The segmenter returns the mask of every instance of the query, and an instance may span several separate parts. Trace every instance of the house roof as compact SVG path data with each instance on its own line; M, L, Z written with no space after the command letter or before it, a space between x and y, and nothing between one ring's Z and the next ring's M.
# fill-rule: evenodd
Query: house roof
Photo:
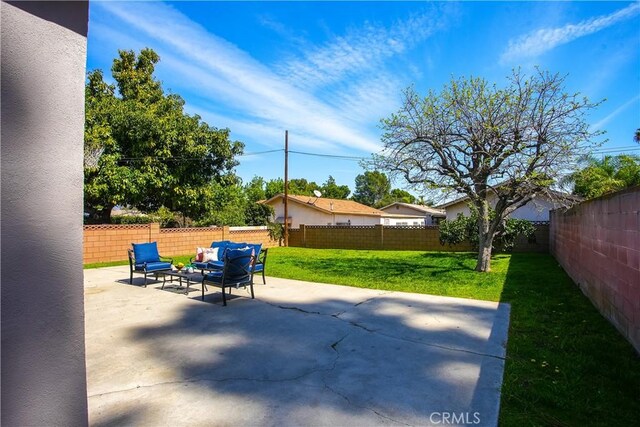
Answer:
M445 212L444 210L431 207L423 205L414 204L399 202L395 202L382 208L379 210L385 211L390 208L394 206L403 206L427 214L434 215L445 216Z
M288 195L288 200L295 203L320 211L331 214L346 214L357 215L380 216L386 216L385 212L356 202L351 200L323 198L296 195ZM278 200L283 200L284 194L279 194L261 203L268 204L272 204Z
M575 202L579 202L584 199L579 196L548 189L548 193L559 199L563 199L567 201ZM465 201L469 200L469 197L465 195L465 196L458 198L446 203L437 206L437 208L442 209L446 209L446 208L459 203ZM548 196L548 194L542 193L541 196ZM505 184L502 183L495 186L498 187Z

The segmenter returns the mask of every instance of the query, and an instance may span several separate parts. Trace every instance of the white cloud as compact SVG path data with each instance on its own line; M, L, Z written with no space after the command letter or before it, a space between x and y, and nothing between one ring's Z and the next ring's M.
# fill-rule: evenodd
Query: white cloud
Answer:
M444 25L443 15L422 13L414 15L405 20L396 22L390 29L380 25L368 23L362 28L354 29L345 35L335 36L323 45L307 51L302 58L289 61L278 70L281 75L288 76L288 80L294 85L308 89L326 86L342 80L346 77L357 75L365 71L372 71L377 69L388 59L403 53Z
M577 24L568 24L562 27L554 28L545 28L534 31L509 42L507 48L502 54L500 59L501 63L510 63L525 58L535 57L544 53L560 45L568 43L576 39L602 30L621 21L637 15L640 11L640 4L636 2L618 11L611 14L583 21Z
M378 136L367 130L369 124L355 124L343 119L343 114L305 91L301 90L273 72L236 46L215 35L166 4L160 3L106 3L98 2L93 4L125 22L129 32L138 32L138 37L146 37L153 48L164 50L163 61L182 73L183 78L193 79L192 84L200 84L199 91L224 100L231 108L243 113L247 118L247 123L252 121L279 129L289 129L291 133L298 134L318 150L329 149L340 146L367 152L379 150Z
M640 95L636 95L617 108L612 112L602 119L596 123L590 126L590 130L591 132L603 129L609 122L624 111L635 103L640 100Z

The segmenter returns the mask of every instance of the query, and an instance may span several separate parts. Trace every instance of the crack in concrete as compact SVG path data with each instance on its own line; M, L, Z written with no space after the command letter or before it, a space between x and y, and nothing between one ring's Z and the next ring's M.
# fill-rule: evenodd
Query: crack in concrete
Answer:
M506 360L506 357L486 353L476 352L475 351L435 344L389 335L367 327L356 322L339 317L347 312L345 311L333 314L325 314L320 312L304 310L298 307L283 306L267 302L264 302L267 304L277 308L298 311L307 314L313 314L332 317L373 334L377 334L387 338L425 346L437 348L449 351L459 352L481 356L494 358L500 360ZM380 295L370 298L355 304L354 307L355 307L379 297L384 294L380 294ZM393 291L390 291L385 294L393 293Z
M354 303L354 307L357 307L368 302L369 302L382 296L394 293L394 291L384 291L377 295L364 300L355 304Z
M292 307L286 306L276 305L269 303L268 304L281 309L298 311L307 314L309 314L326 315L322 313L315 311L309 311L296 307Z
M343 399L351 406L362 409L367 410L373 413L379 417L398 424L408 426L412 425L395 419L383 414L380 412L370 407L355 404L348 396L344 394L337 391L330 387L325 383L324 385L327 390Z
M339 357L339 351L338 353L337 346L350 334L347 334L345 335L337 341L332 344L331 343L331 348L337 353Z
M134 387L125 388L102 393L88 395L88 398L98 397L130 391L142 388L150 388L158 386L186 384L204 382L213 382L248 381L268 383L287 382L291 382L298 381L308 376L318 372L330 372L336 368L337 362L340 357L337 347L349 334L347 334L329 346L336 354L333 361L322 366L308 371L294 377L274 379L264 378L239 377L219 378L202 377L202 376L188 378L180 380L161 382L145 385L138 385ZM308 387L314 385L302 383Z
M402 425L410 425L403 422L394 419L387 416L372 408L355 404L351 400L348 396L335 390L327 384L326 374L322 376L322 382L325 389L338 396L345 400L349 405L358 408L367 410L375 414L379 417ZM332 344L331 343L331 347L336 353L336 358L333 365L332 369L326 370L326 373L333 371L337 365L340 358L340 352L338 348L341 342L349 336L349 334L345 334L344 336Z
M412 343L414 344L437 348L450 351L467 353L485 357L489 357L501 360L506 360L506 358L501 356L468 350L436 344L390 335L379 331L370 329L353 321L337 318L340 320L349 323L354 326L363 329L368 332L382 336L394 340Z

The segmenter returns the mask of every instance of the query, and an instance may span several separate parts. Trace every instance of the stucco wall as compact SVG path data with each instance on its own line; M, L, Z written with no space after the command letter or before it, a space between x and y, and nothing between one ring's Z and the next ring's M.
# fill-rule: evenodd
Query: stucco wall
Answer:
M314 209L309 208L294 202L288 204L288 215L291 219L291 228L298 228L300 224L327 225L334 225L339 222L348 223L350 220L352 225L373 225L381 223L381 218L376 216L362 215L331 214ZM284 217L284 203L276 203L271 205L274 209L275 218Z
M1 297L2 364L1 371L1 424L8 426L87 426L82 249L84 92L88 2L25 2L13 4L2 2L1 9L1 145L2 213L1 232L2 282Z
M554 209L554 205L551 201L544 199L535 199L515 211L508 217L519 219L525 219L531 221L549 221L549 210ZM459 212L468 217L470 211L466 200L447 207L446 208L446 220L454 220L458 215ZM496 200L495 196L489 196L489 202L491 206L495 207Z

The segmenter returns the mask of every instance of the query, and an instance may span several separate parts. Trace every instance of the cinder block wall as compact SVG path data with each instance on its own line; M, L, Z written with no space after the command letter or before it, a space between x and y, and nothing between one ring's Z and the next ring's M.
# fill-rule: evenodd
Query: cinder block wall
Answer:
M197 247L209 247L213 241L227 240L225 237L229 235L228 227L213 227L191 228L176 228L160 229L158 224L151 224L152 227L158 226L158 232L157 236L152 236L151 241L157 241L160 254L164 256L173 256L189 254L195 255Z
M439 228L430 226L422 226L410 227L377 225L369 226L313 226L301 225L299 229L290 230L289 241L289 246L313 248L354 249L367 250L414 250L437 251L471 251L471 245L466 243L450 246L442 246L439 241Z
M302 238L303 234L299 228L297 229L289 229L288 232L288 238L289 246L294 247L304 247Z
M164 256L174 256L195 253L197 247L209 247L213 241L228 240L251 243L260 243L265 247L278 246L278 242L271 240L267 230L229 230L229 227L216 227L161 229L158 223L130 225L90 225L84 226L83 241L83 264L103 262L120 261L127 259L127 250L131 247L131 243L158 242L159 253Z
M536 231L531 239L520 236L517 239L512 252L538 252L545 253L549 252L549 224L546 222L536 224Z
M244 242L258 244L262 244L262 248L277 247L280 242L271 239L267 230L231 230L228 234L228 240L236 242Z
M450 245L441 245L439 239L439 228L436 226L421 226L417 227L384 227L383 233L383 247L387 250L413 250L436 251L472 251L470 243L448 246Z
M550 251L569 275L599 310L633 345L640 353L640 186L631 189L582 203L565 212L558 210L551 212L550 235Z
M118 261L127 259L127 249L131 248L131 243L150 242L151 229L150 224L145 224L141 225L90 225L84 226L83 235L83 264L89 263Z

